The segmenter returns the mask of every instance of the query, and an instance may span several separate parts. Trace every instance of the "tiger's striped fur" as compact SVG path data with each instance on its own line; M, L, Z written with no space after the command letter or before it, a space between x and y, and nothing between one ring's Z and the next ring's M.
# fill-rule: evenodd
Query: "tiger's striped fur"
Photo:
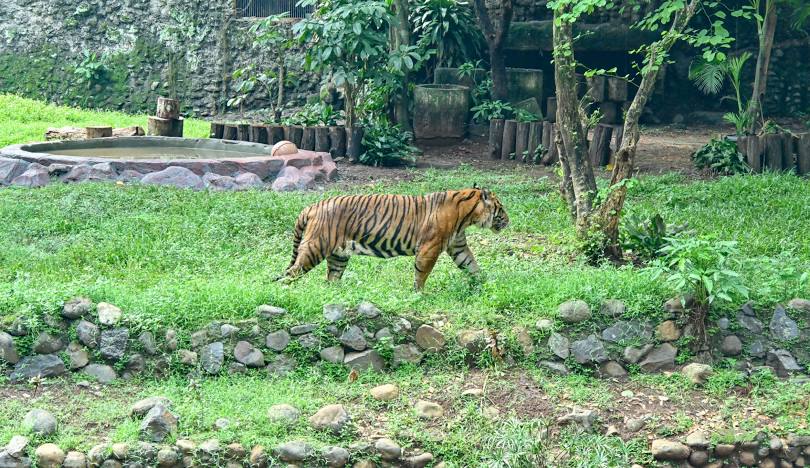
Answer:
M485 189L475 188L457 191L438 192L421 196L393 195L360 195L329 198L305 208L298 217L295 227L292 260L283 277L292 280L306 273L326 259L328 266L328 281L341 279L351 255L357 254L386 258L405 255L415 256L415 289L422 289L440 254L446 251L458 267L475 275L480 269L467 244L465 229L473 225L498 232L509 224L509 217L495 194Z

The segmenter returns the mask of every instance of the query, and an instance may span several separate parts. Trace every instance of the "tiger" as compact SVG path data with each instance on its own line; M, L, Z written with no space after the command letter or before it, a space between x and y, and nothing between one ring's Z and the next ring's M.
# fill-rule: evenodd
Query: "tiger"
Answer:
M328 267L327 281L340 280L352 255L362 255L386 258L401 256L415 256L415 291L422 290L441 253L446 252L458 267L474 276L478 275L480 269L468 245L465 232L466 228L473 226L499 232L509 225L509 217L498 197L486 188L475 188L432 193L424 195L402 195L384 194L339 196L326 199L304 208L298 217L294 230L292 259L284 274L277 278L288 283L302 276L326 259Z

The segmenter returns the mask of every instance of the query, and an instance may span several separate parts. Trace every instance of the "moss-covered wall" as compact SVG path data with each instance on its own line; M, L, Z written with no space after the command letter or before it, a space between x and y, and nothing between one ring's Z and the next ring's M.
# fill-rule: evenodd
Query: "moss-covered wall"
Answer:
M152 111L157 95L178 96L187 112L205 116L226 112L225 104L231 96L230 75L235 69L250 63L262 64L263 56L252 49L248 31L252 20L234 18L232 0L12 0L3 3L0 13L0 92L10 92L64 104L139 112ZM302 101L317 88L317 77L307 76L287 96ZM259 95L247 102L247 108L263 107L265 103Z

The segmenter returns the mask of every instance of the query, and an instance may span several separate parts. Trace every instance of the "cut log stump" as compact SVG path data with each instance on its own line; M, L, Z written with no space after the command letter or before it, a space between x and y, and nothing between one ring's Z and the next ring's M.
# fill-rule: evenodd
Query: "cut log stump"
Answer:
M180 115L180 105L179 101L180 100L162 97L158 97L157 102L157 106L156 117L163 119L179 119Z
M502 151L502 147L504 127L504 119L494 119L490 121L490 127L488 145L488 150L490 159L500 159Z
M517 120L506 120L504 123L504 129L502 143L501 159L513 159L516 143Z
M346 156L346 143L347 133L344 127L340 126L331 126L329 129L329 141L330 143L329 152L332 158L342 158Z
M154 136L179 137L183 136L183 118L175 119L167 119L151 116L148 118L147 135Z

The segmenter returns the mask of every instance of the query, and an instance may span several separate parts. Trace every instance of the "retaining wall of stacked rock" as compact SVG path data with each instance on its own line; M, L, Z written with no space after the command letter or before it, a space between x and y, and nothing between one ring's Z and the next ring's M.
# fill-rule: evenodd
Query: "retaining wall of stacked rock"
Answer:
M663 305L665 320L655 322L630 315L620 300L605 300L596 315L585 301L573 300L560 304L556 320L540 319L534 331L522 326L502 331L483 329L460 330L451 338L442 330L449 325L444 321L425 323L418 319L384 314L373 304L366 301L351 309L339 304L324 305L322 321L294 324L284 309L268 305L258 306L255 318L228 323L216 322L189 334L176 330L144 331L117 306L103 302L96 304L86 298L75 298L65 302L61 311L35 318L18 317L0 322L0 366L6 365L11 383L26 382L35 377L53 377L76 371L105 383L147 371L160 374L178 366L189 374L213 375L260 369L274 375L284 375L297 367L320 362L343 365L361 371L381 371L408 363L419 364L425 355L439 351L459 351L473 358L496 347L509 360L535 359L539 366L566 375L571 367L590 366L606 377L619 378L628 375L628 369L644 372L674 371L680 369L698 384L711 373L710 362L734 357L740 371L751 372L768 366L780 378L805 373L810 359L810 348L800 345L810 339L810 300L796 299L770 310L758 310L751 304L744 304L733 317L725 317L707 325L710 332L706 350L687 349L694 335L681 299L674 298Z

